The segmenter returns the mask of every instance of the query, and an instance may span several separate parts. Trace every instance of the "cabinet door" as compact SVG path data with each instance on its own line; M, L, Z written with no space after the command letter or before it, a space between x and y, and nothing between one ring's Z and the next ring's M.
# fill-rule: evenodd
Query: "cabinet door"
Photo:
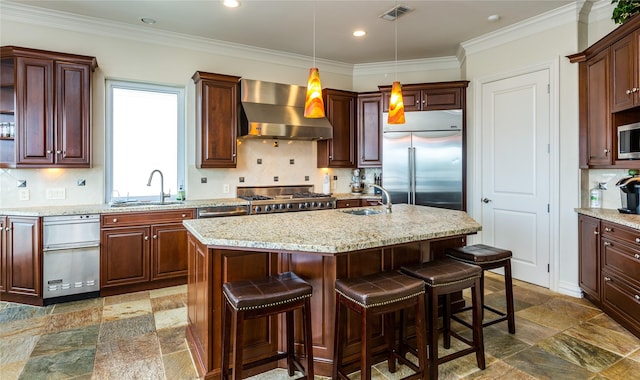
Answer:
M600 296L600 223L598 219L580 214L578 221L579 225L579 284L582 290L595 301L600 302Z
M32 165L54 164L53 117L54 112L53 95L53 60L25 58L19 57L16 61L17 78L16 97L17 101L16 110L16 135L17 165L27 166Z
M207 73L197 72L193 78L196 83L196 90L197 94L196 105L197 110L196 133L197 144L196 151L196 164L198 168L235 168L237 160L236 151L238 94L238 82L239 78Z
M421 90L417 89L409 89L403 88L402 90L403 102L405 111L421 111L421 105L422 101L421 96ZM390 95L390 91L383 91L383 111L387 113L389 109Z
M1 294L5 293L6 289L6 276L5 272L6 266L6 247L7 243L6 238L6 233L5 229L6 225L6 217L0 217L0 300L1 298Z
M638 105L640 86L638 82L638 52L640 41L640 33L637 32L622 39L611 47L611 112L621 111Z
M152 239L151 256L151 280L186 276L188 267L186 246L187 248L187 232L181 223L172 223L174 224L154 225L151 226Z
M609 100L609 55L607 49L586 62L585 73L586 77L581 86L586 95L580 104L581 140L584 145L584 156L580 159L585 161L583 167L594 165L612 165L612 139Z
M461 95L462 89L458 88L442 88L438 89L433 89L423 90L421 96L421 110L440 110L461 109L463 105L462 104Z
M382 146L381 148L383 122L382 121L382 98L380 93L372 93L370 94L360 94L358 97L358 116L357 120L358 126L357 134L358 148L358 167L362 168L371 167L380 167L382 164Z
M100 278L102 289L106 287L139 283L149 281L150 276L149 271L150 266L149 262L150 252L150 227L128 227L122 228L103 229L101 233Z
M90 118L91 98L91 71L88 65L60 62L56 62L56 131L55 158L56 164L71 167L90 167L90 162L91 122Z
M21 217L9 216L7 219L7 226L9 229L6 233L7 242L6 251L6 292L12 294L26 296L40 297L42 293L41 279L42 277L41 269L40 242L40 225L39 218L35 217Z
M327 167L338 168L356 168L356 100L357 94L351 92L327 89L323 91L325 105L327 117L333 127L333 138L329 140L322 140L317 142L318 157L317 166L323 168Z

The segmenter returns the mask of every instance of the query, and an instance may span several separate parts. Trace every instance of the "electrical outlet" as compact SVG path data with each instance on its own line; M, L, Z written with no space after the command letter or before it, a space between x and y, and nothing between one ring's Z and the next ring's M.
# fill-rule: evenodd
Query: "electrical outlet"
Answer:
M279 181L279 177L278 176L274 176L274 178L273 176L274 182L278 182Z
M201 183L206 184L207 182L207 177L201 177Z
M257 159L257 164L260 165L262 164L262 159L260 158Z
M30 197L29 189L25 188L19 190L19 200L24 201L28 201Z
M290 165L294 165L295 164L295 160L294 159L290 159L289 161Z
M223 184L223 193L229 193L230 189L229 184Z
M308 176L304 176L304 180L307 181L311 180L310 179L310 177Z
M50 189L46 189L46 199L53 200L62 200L66 198L66 189L64 188L48 188Z
M239 177L239 181L240 183L244 183L245 181L245 177Z

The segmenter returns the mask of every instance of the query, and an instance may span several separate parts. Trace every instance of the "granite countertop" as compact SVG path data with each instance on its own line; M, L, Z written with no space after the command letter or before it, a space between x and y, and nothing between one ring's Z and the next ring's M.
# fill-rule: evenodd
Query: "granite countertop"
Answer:
M589 216L616 223L636 229L640 229L640 215L634 214L627 214L621 213L616 209L588 208L575 208L576 212Z
M41 206L18 208L6 208L0 209L0 216L12 215L15 216L33 216L37 217L65 215L100 214L155 211L182 209L226 205L247 205L248 201L237 198L222 198L220 199L196 200L187 200L182 203L164 204L166 205L148 205L117 207L112 207L108 204L71 205L65 206Z
M295 251L333 254L413 242L451 236L472 234L481 230L481 226L465 212L428 207L399 204L393 206L393 213L385 214L383 206L352 208L347 210L370 209L383 211L374 215L353 215L346 213L346 209L243 216L228 218L197 219L182 221L187 229L201 242L209 247L248 248L282 251Z

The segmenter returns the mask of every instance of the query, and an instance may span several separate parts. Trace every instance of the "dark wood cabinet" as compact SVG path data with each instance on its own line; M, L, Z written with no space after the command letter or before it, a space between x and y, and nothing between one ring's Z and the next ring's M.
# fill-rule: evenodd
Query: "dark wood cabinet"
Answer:
M339 208L344 208L361 207L362 205L361 199L357 198L353 198L355 199L341 199L336 201L336 208L341 209Z
M4 295L6 292L6 275L5 271L6 267L6 254L7 248L6 246L8 229L4 230L7 224L6 217L0 215L0 300L4 300Z
M91 90L92 74L97 66L95 57L82 56L9 46L3 46L1 50L3 70L10 69L10 75L3 73L1 82L2 94L0 115L2 121L15 122L15 133L13 138L4 137L1 142L3 152L0 156L0 166L24 168L55 167L79 167L86 168L91 166Z
M579 285L589 300L599 302L600 298L600 225L599 219L583 215L580 215L578 219L579 227L578 231L579 235Z
M187 269L187 232L182 224L182 220L195 218L195 209L114 214L105 214L101 216L101 253L100 257L101 267L101 295L108 295L186 283Z
M602 309L607 314L634 334L640 338L640 230L635 229L615 223L584 215L579 215L579 260L580 286L584 293L586 298Z
M623 38L611 47L611 108L612 112L623 111L640 105L640 30Z
M236 143L239 99L239 90L238 85L240 77L202 72L198 71L192 77L196 86L196 167L201 168L235 168L237 164L237 147Z
M358 93L358 99L357 110L358 114L357 121L357 151L358 155L357 164L358 168L381 167L382 163L382 139L383 133L382 110L382 95L379 91L369 93Z
M570 62L579 64L579 118L580 128L579 132L580 168L640 168L640 160L619 160L617 156L617 126L640 121L640 36L640 15L637 15L583 51L569 56Z
M317 167L322 168L353 168L357 167L356 151L356 117L357 93L347 91L328 89L324 89L323 94L327 118L333 127L333 138L328 140L319 140L317 143Z
M469 82L467 81L453 81L451 82L442 82L419 84L410 84L402 85L402 90L403 100L406 112L417 111L460 109L465 108L464 93ZM388 113L391 86L378 86L383 95L383 111Z
M4 231L0 238L3 245L1 270L0 272L2 287L0 298L3 301L42 305L42 274L41 269L42 265L40 231L40 219L36 217L9 216L1 219Z

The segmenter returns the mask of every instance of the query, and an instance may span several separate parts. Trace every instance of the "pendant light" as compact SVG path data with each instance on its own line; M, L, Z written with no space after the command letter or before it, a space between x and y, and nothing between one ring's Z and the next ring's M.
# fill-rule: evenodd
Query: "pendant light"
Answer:
M397 79L397 30L398 8L396 2L395 13L395 19L394 23L395 27L395 81L393 82L391 92L389 104L388 121L387 119L388 124L404 124L405 122L404 107L401 86L400 82Z
M315 3L314 1L313 10L313 67L309 69L309 73L304 112L304 118L325 118L325 113L324 104L322 96L322 88L318 68L316 67L315 38Z

